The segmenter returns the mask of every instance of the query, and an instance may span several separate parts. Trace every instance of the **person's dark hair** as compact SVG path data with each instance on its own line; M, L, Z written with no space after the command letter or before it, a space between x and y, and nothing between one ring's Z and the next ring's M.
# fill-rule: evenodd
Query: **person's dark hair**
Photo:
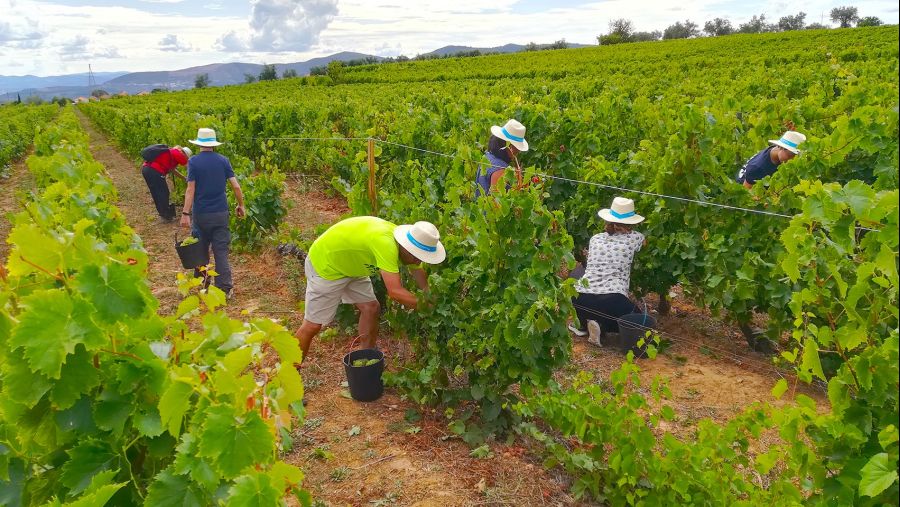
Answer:
M632 229L632 225L618 223L612 222L606 222L605 232L611 235L629 233Z
M488 143L488 152L508 164L512 162L508 150L506 149L507 141L496 136L492 135Z

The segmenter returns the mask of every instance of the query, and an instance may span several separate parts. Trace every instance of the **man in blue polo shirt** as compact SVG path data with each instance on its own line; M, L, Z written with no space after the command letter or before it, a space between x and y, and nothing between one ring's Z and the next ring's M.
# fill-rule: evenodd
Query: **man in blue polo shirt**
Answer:
M735 180L749 190L755 182L775 173L780 165L792 159L800 153L798 146L806 140L806 135L793 131L788 131L778 140L769 140L770 146L758 153L746 162L737 175Z
M185 228L193 225L192 232L206 249L212 247L216 272L215 285L224 292L229 300L233 295L233 285L231 269L228 258L230 246L229 209L226 193L226 183L230 183L238 203L236 213L239 218L244 218L245 214L243 193L228 159L213 150L222 143L216 141L216 134L214 130L202 127L198 132L197 139L188 141L202 148L200 152L189 160L188 165L187 186L181 223Z

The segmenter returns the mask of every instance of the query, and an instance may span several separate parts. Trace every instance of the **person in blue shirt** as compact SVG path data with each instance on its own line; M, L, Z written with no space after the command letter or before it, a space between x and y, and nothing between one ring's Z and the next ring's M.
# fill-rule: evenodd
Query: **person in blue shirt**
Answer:
M485 154L488 164L479 165L476 174L476 198L482 195L489 195L496 189L506 170L511 164L515 165L516 176L519 187L523 184L523 176L521 167L516 156L521 152L527 152L529 148L525 136L526 128L518 121L510 118L503 127L491 126L491 137L488 143L488 148Z
M232 274L228 258L231 238L229 226L229 207L226 192L226 183L230 184L234 192L238 204L235 211L239 218L243 218L245 214L243 193L228 159L222 155L215 152L214 148L222 144L217 141L215 131L207 128L200 128L196 139L188 141L200 147L200 152L188 161L187 185L181 223L185 227L192 226L192 232L206 249L212 247L216 272L215 285L224 292L229 300L233 295L233 287Z
M784 133L780 139L769 141L770 145L749 159L736 175L735 180L749 190L753 184L762 179L775 173L781 164L789 161L800 153L799 145L806 140L806 136L796 131L789 131Z

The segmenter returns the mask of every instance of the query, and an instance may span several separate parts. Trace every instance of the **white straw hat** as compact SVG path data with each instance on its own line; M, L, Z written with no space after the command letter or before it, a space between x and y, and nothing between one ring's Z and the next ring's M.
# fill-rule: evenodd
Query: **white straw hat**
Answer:
M181 150L185 155L189 159L192 155L192 149L191 151L188 147L178 146L176 147Z
M440 236L436 227L429 222L423 221L419 221L412 225L400 225L395 228L394 232L394 236L396 240L401 246L418 259L429 264L437 264L443 261L446 257L446 252L444 247L439 240Z
M220 145L223 143L217 142L216 133L213 129L205 128L198 129L197 139L189 140L190 143L203 147L215 147Z
M599 217L608 222L618 223L632 225L644 221L644 217L636 214L634 210L634 200L621 197L615 197L609 209L603 209L598 212Z
M783 134L781 138L777 140L769 140L769 143L783 148L796 154L800 153L798 146L806 140L806 136L805 135L795 131L788 131Z
M524 137L525 137L526 128L521 123L514 119L509 119L503 127L496 126L492 126L490 130L493 135L497 137L508 141L520 151L523 152L527 152L529 148L528 144Z

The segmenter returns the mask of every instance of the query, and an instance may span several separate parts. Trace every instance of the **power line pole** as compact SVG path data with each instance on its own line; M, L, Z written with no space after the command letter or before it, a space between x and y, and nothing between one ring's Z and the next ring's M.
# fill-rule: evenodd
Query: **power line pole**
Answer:
M93 92L96 87L96 81L94 76L92 70L91 64L89 64L88 89L89 87L89 96L93 94Z

